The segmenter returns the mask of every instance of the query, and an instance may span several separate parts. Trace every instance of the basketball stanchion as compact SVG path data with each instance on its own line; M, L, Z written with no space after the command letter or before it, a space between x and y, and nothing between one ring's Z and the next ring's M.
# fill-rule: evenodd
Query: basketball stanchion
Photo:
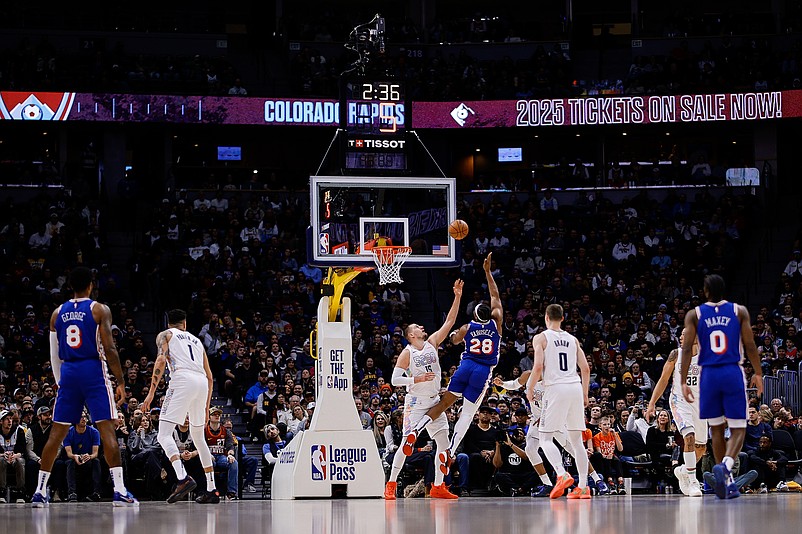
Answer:
M316 345L314 352L316 357L315 378L317 392L316 407L308 430L298 433L281 452L272 475L272 499L329 498L334 496L357 497L381 497L384 489L384 472L373 432L363 429L353 398L353 361L351 327L351 300L346 297L339 300L345 285L361 272L369 268L332 269L327 280L331 285L327 291L331 294L321 297L317 312L318 323Z

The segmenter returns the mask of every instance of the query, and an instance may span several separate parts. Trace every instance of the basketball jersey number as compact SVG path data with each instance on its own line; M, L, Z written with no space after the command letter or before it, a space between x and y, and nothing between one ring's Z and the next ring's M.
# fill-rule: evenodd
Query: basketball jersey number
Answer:
M727 351L728 345L727 341L727 337L725 333L721 331L712 331L709 335L709 341L711 350L716 354L723 354Z
M698 381L698 377L696 376L688 376L686 380L686 382L687 386L692 387L698 386L697 385Z
M192 361L196 361L194 359L194 354L192 348L193 347L189 344L187 345Z
M484 354L488 355L493 353L494 349L493 339L475 339L477 338L471 340L470 348L470 352L474 354Z
M568 354L564 352L560 352L559 354L558 352L559 367L561 371L566 372L569 370L568 365Z
M69 325L65 331L66 335L66 343L68 347L75 349L80 348L82 344L82 333L80 327L76 325Z

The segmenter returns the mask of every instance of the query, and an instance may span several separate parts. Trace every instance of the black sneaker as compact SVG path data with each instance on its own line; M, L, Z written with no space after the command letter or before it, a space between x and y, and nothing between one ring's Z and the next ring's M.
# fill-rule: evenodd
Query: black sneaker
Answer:
M212 491L206 492L195 499L195 502L201 504L216 504L220 503L220 498L219 493L216 489Z
M73 493L70 493L67 500L69 502L78 502L78 498L77 494Z
M172 494L167 499L167 503L174 503L182 499L190 492L196 488L197 484L191 476L187 475L183 480L178 481Z
M101 496L99 493L95 492L96 493L93 493L87 497L89 501L94 502L100 502L101 500Z
M229 501L233 501L238 500L238 496L236 493L230 492L227 494L227 498Z

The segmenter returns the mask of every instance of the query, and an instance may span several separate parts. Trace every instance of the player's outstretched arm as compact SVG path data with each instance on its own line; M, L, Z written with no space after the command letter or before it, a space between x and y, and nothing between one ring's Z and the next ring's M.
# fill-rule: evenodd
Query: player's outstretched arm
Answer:
M502 387L506 390L510 391L514 391L526 386L529 378L531 374L531 369L523 372L521 376L516 379L504 381L499 377L495 377L493 380L494 385Z
M157 354L151 379L151 382L148 393L143 402L143 412L150 411L150 405L153 401L156 390L164 374L169 353L169 344L172 334L168 329L159 333L156 338Z
M463 342L464 338L467 333L468 329L468 325L466 324L451 333L449 338L451 343L454 345L457 345Z
M678 355L678 349L673 349L665 363L660 377L654 388L644 416L648 423L654 415L656 400L662 396L674 371Z
M698 314L695 308L686 313L683 335L682 350L684 354L693 354L693 347L697 337ZM694 400L694 396L687 384L687 378L691 361L691 357L681 359L680 375L682 382L682 386L683 397L691 404Z
M744 349L754 369L754 374L751 381L751 386L756 388L758 397L762 396L763 390L762 370L760 358L754 339L751 327L750 315L747 309L743 306L738 306L738 316L741 323L741 338Z
M454 298L453 302L445 321L441 328L429 336L428 340L435 348L439 347L445 339L448 333L455 323L459 309L459 305L463 289L464 282L460 279L457 279L453 285Z
M114 342L111 330L111 312L108 306L97 302L93 309L93 316L98 324L101 344L103 348L106 361L109 369L117 381L117 392L119 396L118 405L125 401L125 389L124 378L121 364L116 346Z
M503 307L501 302L499 290L491 271L492 252L489 252L483 263L483 267L485 272L491 299L491 315L495 321L500 336L502 334L503 312Z

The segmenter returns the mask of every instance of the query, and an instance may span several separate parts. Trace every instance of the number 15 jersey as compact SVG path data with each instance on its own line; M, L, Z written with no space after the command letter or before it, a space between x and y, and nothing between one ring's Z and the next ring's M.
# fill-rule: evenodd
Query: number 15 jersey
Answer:
M557 330L546 329L544 333L546 340L543 377L543 386L550 386L554 384L563 384L581 382L581 379L577 372L577 341L574 336L562 330Z
M498 364L499 354L500 337L495 320L491 320L486 323L474 321L470 321L464 340L466 347L461 358L473 361L480 364L493 367Z
M413 396L428 397L433 397L439 395L442 374L438 354L438 350L428 341L424 343L423 348L419 350L412 346L412 344L406 345L410 353L410 359L409 370L413 378L424 375L430 372L435 374L434 380L415 383L407 386L408 394L407 399Z

